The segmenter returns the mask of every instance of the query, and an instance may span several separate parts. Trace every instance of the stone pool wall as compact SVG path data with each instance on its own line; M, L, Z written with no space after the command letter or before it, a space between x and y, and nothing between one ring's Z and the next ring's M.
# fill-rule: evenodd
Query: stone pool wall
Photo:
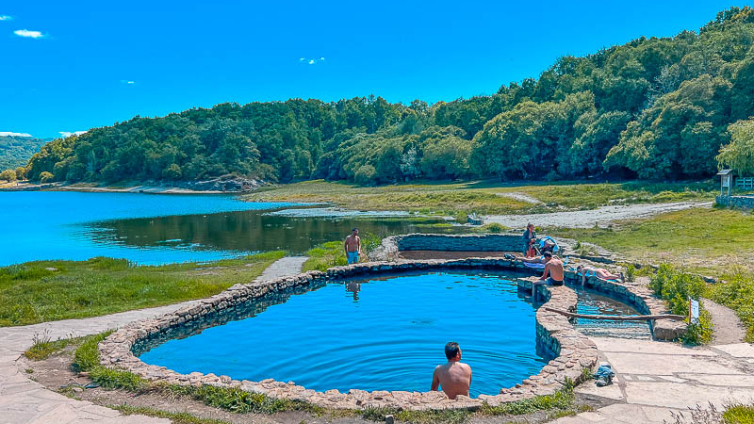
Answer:
M186 375L158 366L146 364L133 354L134 348L168 336L179 327L219 315L232 315L235 307L270 294L284 294L293 290L300 290L338 280L367 275L392 274L411 271L451 269L499 269L533 274L518 261L484 258L471 258L459 260L439 260L366 263L333 268L325 272L312 271L295 276L268 281L234 286L193 306L186 307L158 318L134 322L116 331L99 345L102 365L124 369L150 380L185 385L209 385L238 388L267 395L271 397L304 401L327 408L344 409L355 409L371 407L389 407L415 410L457 408L474 408L486 403L494 405L552 393L562 388L567 379L577 383L583 379L582 369L593 369L598 359L597 347L588 338L576 330L565 316L539 308L536 314L538 344L556 356L539 373L510 388L502 388L499 394L481 395L476 399L461 396L455 400L450 400L441 392L363 391L354 389L345 394L335 390L319 392L297 385L293 382L279 382L269 379L258 382L234 380L230 377L195 372ZM543 297L549 307L572 311L577 305L577 293L566 287L552 287L538 286L539 295ZM636 300L652 302L639 290Z
M716 203L721 206L740 209L754 209L754 196L736 196L720 195L716 197Z
M459 235L427 234L411 234L387 237L377 249L370 253L370 257L382 261L397 260L399 251L415 251L419 250L440 251L461 251L484 252L488 251L505 252L520 252L522 248L522 235L517 233L505 233L499 234Z

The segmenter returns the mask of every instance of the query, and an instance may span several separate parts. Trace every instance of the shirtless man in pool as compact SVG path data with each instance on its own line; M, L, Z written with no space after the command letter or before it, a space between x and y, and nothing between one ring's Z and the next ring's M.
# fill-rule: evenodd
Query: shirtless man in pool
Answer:
M460 362L461 358L461 350L457 342L450 342L445 345L445 354L448 360L447 364L439 365L435 368L431 388L432 391L437 391L441 385L443 391L450 399L454 399L459 395L469 396L469 392L472 376L471 366Z

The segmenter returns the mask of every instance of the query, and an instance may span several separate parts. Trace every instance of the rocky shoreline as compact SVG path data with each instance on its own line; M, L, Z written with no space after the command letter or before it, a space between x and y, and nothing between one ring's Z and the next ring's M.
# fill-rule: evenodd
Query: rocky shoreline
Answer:
M171 182L161 181L123 182L116 185L101 185L90 183L43 183L22 182L0 186L0 191L37 191L41 190L64 191L95 192L121 192L161 194L219 194L223 193L238 194L252 191L267 184L266 181L236 177L219 177L214 179L194 181L183 181Z

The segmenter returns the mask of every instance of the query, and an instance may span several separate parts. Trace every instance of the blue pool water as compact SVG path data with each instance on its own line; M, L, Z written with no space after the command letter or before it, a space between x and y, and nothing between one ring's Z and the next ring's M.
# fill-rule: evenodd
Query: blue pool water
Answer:
M331 283L311 292L291 296L283 303L270 305L246 318L209 328L188 337L170 340L140 355L143 362L164 366L182 373L200 372L256 381L269 378L284 382L293 381L308 388L318 390L339 389L428 391L434 367L445 362L443 349L446 342L455 341L461 345L463 360L473 368L472 396L498 393L501 387L509 387L540 371L546 361L535 350L535 310L517 291L516 284L503 275L489 272L475 274L458 271L406 275Z

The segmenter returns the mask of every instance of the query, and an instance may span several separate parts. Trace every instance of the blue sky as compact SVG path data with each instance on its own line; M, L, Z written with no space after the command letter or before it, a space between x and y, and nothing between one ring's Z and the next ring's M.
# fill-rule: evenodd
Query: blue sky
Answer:
M372 94L407 103L416 98L432 102L494 93L502 84L537 76L558 57L567 54L581 55L643 36L671 36L685 29L695 30L715 17L716 12L737 4L715 0L623 1L426 1L341 2L141 0L69 1L3 0L0 6L0 132L27 133L37 137L53 137L129 119L135 115L154 116L230 101L241 103L299 98L316 98L328 101Z

